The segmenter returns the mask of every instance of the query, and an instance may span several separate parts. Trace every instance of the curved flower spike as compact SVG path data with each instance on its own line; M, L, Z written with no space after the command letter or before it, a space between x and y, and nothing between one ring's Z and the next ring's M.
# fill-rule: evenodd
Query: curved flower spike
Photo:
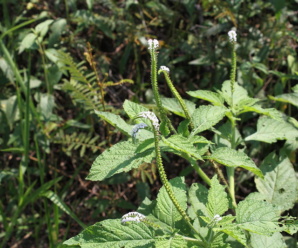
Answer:
M168 74L170 71L170 69L168 67L164 66L160 66L159 72L160 71L166 71Z
M148 125L144 123L140 123L135 125L134 126L131 132L132 138L135 139L137 134L139 130L144 128L148 126Z
M130 212L122 216L121 221L122 224L128 222L136 222L138 223L146 219L146 216L140 213L136 212Z
M159 130L159 121L155 114L153 112L147 111L143 111L145 112L140 112L138 115L139 119L141 117L148 119L152 122L152 124L157 131Z

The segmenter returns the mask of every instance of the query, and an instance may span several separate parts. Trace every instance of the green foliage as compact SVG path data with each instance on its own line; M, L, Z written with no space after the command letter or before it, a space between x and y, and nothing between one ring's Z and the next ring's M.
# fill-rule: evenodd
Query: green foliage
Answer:
M297 180L296 176L298 140L297 89L298 70L295 28L298 22L295 3L291 1L199 1L113 1L109 0L63 1L1 1L0 30L0 146L1 155L0 226L0 247L37 246L62 247L61 243L82 226L107 218L116 218L115 221L106 220L100 230L90 228L90 232L105 234L114 242L110 247L296 247L297 220L293 216L297 216ZM171 70L167 77L153 73L154 93L148 88L149 82L150 54L146 54L148 38L158 38L160 47L153 68L157 71L159 65L167 65ZM158 200L144 200L138 211L146 215L148 222L121 224L118 218L126 207L133 209L146 197L154 197ZM162 120L158 132L147 118L135 118L140 112L151 110ZM255 212L258 207L263 207L272 218L264 222L261 216L245 216L245 211ZM162 171L163 166L171 180L156 193L160 185L155 171L158 166L161 178L167 178ZM231 47L226 34L233 27L237 28L237 44ZM82 246L94 246L87 230ZM91 163L90 180L105 180L100 183L84 180ZM148 126L135 133L135 124L144 123ZM114 225L124 232L112 235ZM128 238L130 234L144 238L136 241ZM269 209L276 211L276 222L272 225L273 215ZM227 209L227 201L229 209L218 217L216 213ZM183 181L179 175L185 176L189 190ZM157 206L169 215L158 213ZM278 232L274 232L274 224L279 226ZM235 53L230 64L232 47ZM99 239L106 248L105 238ZM169 196L172 189L177 197ZM249 226L250 220L256 226Z

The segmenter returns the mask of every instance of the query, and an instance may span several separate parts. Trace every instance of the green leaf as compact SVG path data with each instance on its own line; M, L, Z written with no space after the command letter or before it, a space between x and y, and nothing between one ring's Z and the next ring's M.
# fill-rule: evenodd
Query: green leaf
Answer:
M140 153L136 153L138 146L131 141L123 141L125 142L120 142L116 144L110 148L106 150L100 155L96 159L93 163L91 168L90 173L86 179L94 181L100 181L104 179L112 176L115 174L123 172L127 172L134 168L136 168L143 163L150 163L154 156L155 156L154 149L150 148Z
M187 93L191 96L211 102L213 105L218 106L224 106L224 98L218 93L207 90L198 90L196 91L188 91Z
M280 94L282 95L273 96L269 96L269 99L280 102L289 103L297 107L298 107L298 92L293 92L295 93Z
M202 160L202 158L199 153L198 149L186 138L180 135L172 135L167 139L163 139L163 142L170 147L176 150L187 154L197 159Z
M236 210L236 220L239 227L245 230L255 233L265 235L271 235L272 233L282 231L278 224L279 215L278 214L278 210L271 204L265 201L261 201L250 199L246 199L240 202Z
M275 233L271 236L266 236L252 233L251 235L250 244L252 248L286 248L287 246L283 240L283 236L279 233Z
M64 242L63 244L68 245L78 245L83 248L92 248L97 247L110 248L133 247L147 247L150 243L152 248L155 239L153 230L144 223L132 223L125 225L121 224L121 219L115 219L113 220L106 220L95 224L87 228L78 235Z
M273 143L277 141L277 140L294 139L292 138L298 137L298 129L288 122L275 120L267 117L260 117L257 124L257 132L245 138L246 141L253 140L262 141L268 143Z
M282 113L277 110L278 109L272 108L265 108L265 109L258 105L253 105L255 106L243 106L243 111L242 109L241 113L250 112L255 112L259 114L265 115L277 120L282 121Z
M290 209L294 206L296 200L297 190L297 182L294 169L291 163L288 158L284 157L279 158L275 153L270 153L265 159L260 167L264 175L264 179L256 178L255 180L258 191L263 195L266 200L276 206L280 211L284 211Z
M220 184L217 178L217 176L214 176L211 181L211 186L209 190L208 194L207 211L210 219L213 219L215 215L221 215L225 213L228 209L229 205L229 200L228 202L227 194L225 191L225 187Z
M155 245L155 247L166 248L187 248L187 243L183 238L182 236L174 236L169 238L156 240Z
M261 171L249 157L243 152L234 150L230 148L226 147L216 149L211 155L205 157L205 158L214 160L219 163L225 165L229 167L241 167L252 172L256 175L262 178L263 178L263 175Z
M255 104L255 103L259 101L259 99L250 98L248 95L247 90L235 83L234 91L233 96L233 106L234 110L236 113L242 111L243 106L251 106ZM232 102L232 95L231 88L231 84L229 80L228 80L223 83L221 91L219 92L221 95L230 106L231 106Z
M31 33L30 33L28 34L27 34L21 42L19 48L19 54L20 54L26 49L37 49L38 47L36 43L35 44L36 38L37 38L35 34Z
M107 122L111 125L115 127L121 131L123 133L127 135L131 136L131 132L133 127L125 122L120 116L109 112L104 112L95 110L95 114L96 114Z
M208 189L204 186L200 184L196 183L195 183L193 184L192 184L189 190L189 199L191 206L193 209L197 217L198 216L207 216L208 214L206 206L207 205L208 197Z
M223 232L232 237L242 244L242 245L246 246L246 238L245 234L242 229L238 226L234 224L222 225L222 221L220 221L220 224L223 226L220 228L213 228L213 230L219 232Z
M124 100L126 101L124 102L123 107L125 111L130 118L132 118L136 117L139 113L144 111L148 111L150 110L146 108L141 105L128 100ZM149 121L148 123L150 123Z
M225 107L213 106L210 105L206 106L204 105L199 107L199 108L195 110L192 117L194 124L195 127L190 136L191 137L198 133L199 133L206 130L210 128L216 124L224 117L227 110Z
M53 22L55 20L47 20L39 24L35 27L35 31L38 37L39 37L43 38L47 33L49 29L49 27Z
M186 118L185 114L179 102L176 98L161 98L162 104L163 107L177 115L182 117L185 118ZM186 100L183 99L188 110L190 115L192 115L195 109L195 105L193 102Z
M160 190L157 197L157 203L156 207L154 211L154 215L162 222L174 228L176 227L177 229L177 222L182 219L182 217L170 198L165 188L165 186L163 186ZM187 206L186 186L184 182L184 178L182 177L179 177L172 179L169 181L171 185L174 195L179 203L183 210L186 210Z
M41 194L41 196L43 196L49 199L50 200L62 210L76 221L81 227L86 228L86 225L82 222L79 219L75 214L75 213L71 211L71 210L59 197L59 196L52 191L49 190Z

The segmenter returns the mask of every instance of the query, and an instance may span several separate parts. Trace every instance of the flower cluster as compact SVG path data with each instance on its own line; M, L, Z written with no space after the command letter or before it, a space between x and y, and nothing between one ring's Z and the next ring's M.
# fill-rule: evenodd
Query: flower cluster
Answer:
M139 130L144 128L148 126L148 125L144 123L140 123L135 125L134 126L132 130L131 134L133 138L134 139L135 139L137 134Z
M148 42L148 49L150 50L154 50L158 48L159 47L159 43L158 40L155 39L151 40L153 39L149 39Z
M165 71L169 73L170 71L170 69L168 67L164 66L160 66L160 70L163 71Z
M138 223L146 219L146 216L140 213L136 212L130 212L122 216L121 221L122 224L128 222L136 222Z
M152 123L154 127L158 132L159 128L159 121L155 114L153 112L147 111L143 111L145 112L140 112L138 115L138 117L142 117L150 120Z
M228 35L231 43L232 42L236 42L237 40L237 35L235 31L234 30L230 30L228 33Z
M219 215L218 214L214 215L213 221L214 220L216 222L223 220L221 219L223 218Z

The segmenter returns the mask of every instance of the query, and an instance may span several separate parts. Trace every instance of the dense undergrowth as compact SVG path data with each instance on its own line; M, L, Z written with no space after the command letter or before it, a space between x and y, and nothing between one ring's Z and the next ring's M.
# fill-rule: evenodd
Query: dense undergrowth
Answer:
M158 53L158 65L167 65L171 70L171 79L182 98L190 100L198 106L207 104L202 97L192 98L186 93L198 90L222 90L223 81L230 79L231 59L227 32L235 26L237 30L237 83L247 91L249 97L260 99L263 108L274 108L288 117L294 131L286 135L282 132L286 127L277 127L265 143L255 137L237 145L259 166L273 150L279 157L286 156L297 171L296 153L298 145L297 134L298 107L297 18L296 1L222 1L218 0L152 1L111 1L107 0L65 1L33 1L1 0L0 49L0 168L0 247L57 247L65 240L75 235L88 225L107 218L119 218L128 211L135 210L145 198L155 199L161 184L155 163L144 163L128 173L117 174L99 183L86 180L92 163L98 155L126 136L101 119L96 113L107 112L119 115L128 120L122 106L126 99L150 109L155 109L154 94L150 86L150 58L147 47L147 39L158 38L160 47ZM186 160L170 153L163 153L163 160L168 177L185 176L186 184L202 181ZM235 170L236 202L242 200L256 188L252 175L243 170ZM237 123L241 138L256 134L259 115L254 112L242 113ZM226 144L219 135L211 130L204 130L204 136L216 144ZM167 107L175 129L182 120L170 103ZM199 165L210 178L217 172L216 168L207 162L201 161ZM164 79L159 77L159 93L165 97L172 97ZM297 237L286 235L288 247L296 247ZM297 218L297 205L284 212ZM225 127L219 123L217 127L223 132Z

